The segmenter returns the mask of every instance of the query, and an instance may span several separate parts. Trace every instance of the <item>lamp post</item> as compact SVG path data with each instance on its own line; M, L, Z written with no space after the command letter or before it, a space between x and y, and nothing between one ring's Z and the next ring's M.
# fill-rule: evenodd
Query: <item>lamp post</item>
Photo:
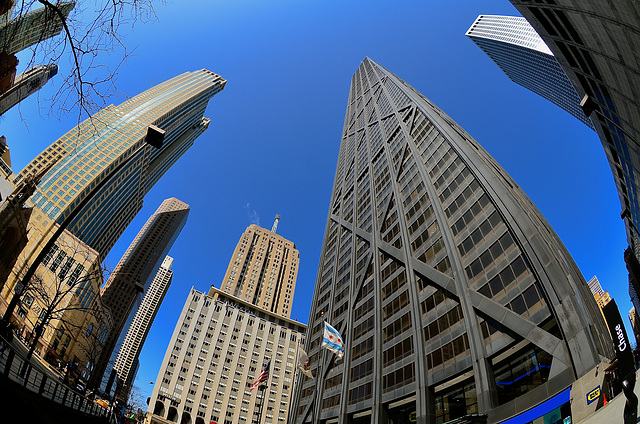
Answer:
M122 169L145 148L147 144L155 148L161 148L164 141L165 131L154 125L150 125L147 130L147 133L142 144L125 160L113 168L109 174L104 178L96 186L71 212L58 226L56 230L49 238L35 259L30 264L20 283L21 287L17 290L8 306L2 321L2 325L7 326L12 315L29 282L33 277L37 268L44 258L63 232L101 188L105 186L113 177L116 173ZM27 355L27 361L31 358L40 334L44 329L44 325L38 325L34 332L35 336L35 340Z

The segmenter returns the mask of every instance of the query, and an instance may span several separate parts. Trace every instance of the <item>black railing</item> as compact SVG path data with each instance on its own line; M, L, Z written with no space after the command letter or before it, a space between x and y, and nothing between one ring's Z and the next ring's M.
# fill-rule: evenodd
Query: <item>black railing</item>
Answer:
M0 337L0 343L7 347L0 354L0 375L18 384L28 390L40 396L63 406L82 413L98 417L106 417L110 423L117 423L116 418L112 411L98 404L63 382L56 376L49 375L36 367L33 363L26 360L26 356L17 351L12 345ZM32 361L38 361L34 357Z

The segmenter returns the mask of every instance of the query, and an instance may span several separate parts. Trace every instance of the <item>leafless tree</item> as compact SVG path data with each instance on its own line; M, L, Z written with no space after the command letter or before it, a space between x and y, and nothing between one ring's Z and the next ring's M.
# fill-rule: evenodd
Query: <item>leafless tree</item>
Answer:
M51 20L62 20L62 30L59 36L42 40L31 48L31 56L28 67L44 63L58 63L65 58L70 58L72 65L72 71L66 75L59 75L59 89L46 102L48 113L58 117L71 113L78 113L78 122L105 106L110 98L119 93L116 85L116 81L120 68L126 61L132 50L125 42L126 33L136 24L157 20L153 4L162 4L165 0L98 0L94 1L76 0L72 12L66 17L62 6L67 2L56 2L52 0L13 0L17 2L13 14L14 19L19 19L29 11L42 6L51 13L47 15ZM112 65L107 65L106 57ZM0 0L1 3L12 0Z
M126 404L126 408L129 416L135 415L140 423L144 417L144 414L147 409L147 404L139 387L132 385L130 389L128 399Z
M39 267L34 275L21 293L21 303L38 314L37 321L34 326L28 354L29 359L35 350L39 340L47 328L56 329L74 334L74 339L86 338L87 350L96 346L90 347L93 337L85 328L90 321L97 334L103 320L104 312L99 299L99 289L104 279L105 271L99 263L99 255L71 235L63 239L59 239L51 253ZM76 335L86 330L86 335L80 338Z

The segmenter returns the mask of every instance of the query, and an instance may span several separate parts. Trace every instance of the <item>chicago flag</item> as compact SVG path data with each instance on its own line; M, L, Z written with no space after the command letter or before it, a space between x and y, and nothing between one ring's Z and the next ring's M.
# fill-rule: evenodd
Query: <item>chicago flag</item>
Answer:
M322 346L337 354L339 359L343 358L344 351L344 347L343 340L341 336L335 328L334 328L325 321L324 336Z

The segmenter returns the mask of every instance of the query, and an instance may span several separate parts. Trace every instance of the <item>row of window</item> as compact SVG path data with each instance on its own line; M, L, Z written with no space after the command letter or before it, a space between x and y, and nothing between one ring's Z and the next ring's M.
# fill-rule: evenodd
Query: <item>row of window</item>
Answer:
M456 358L459 354L462 357L470 355L469 348L469 344L466 332L452 341L438 348L427 355L427 365L430 370L441 365L447 366L453 364L455 360L461 358Z
M465 269L468 279L472 280L482 274L486 273L490 268L514 243L513 239L509 232L506 232L474 261L469 265ZM522 264L515 272L516 276L525 271L521 269L524 264L521 258Z

